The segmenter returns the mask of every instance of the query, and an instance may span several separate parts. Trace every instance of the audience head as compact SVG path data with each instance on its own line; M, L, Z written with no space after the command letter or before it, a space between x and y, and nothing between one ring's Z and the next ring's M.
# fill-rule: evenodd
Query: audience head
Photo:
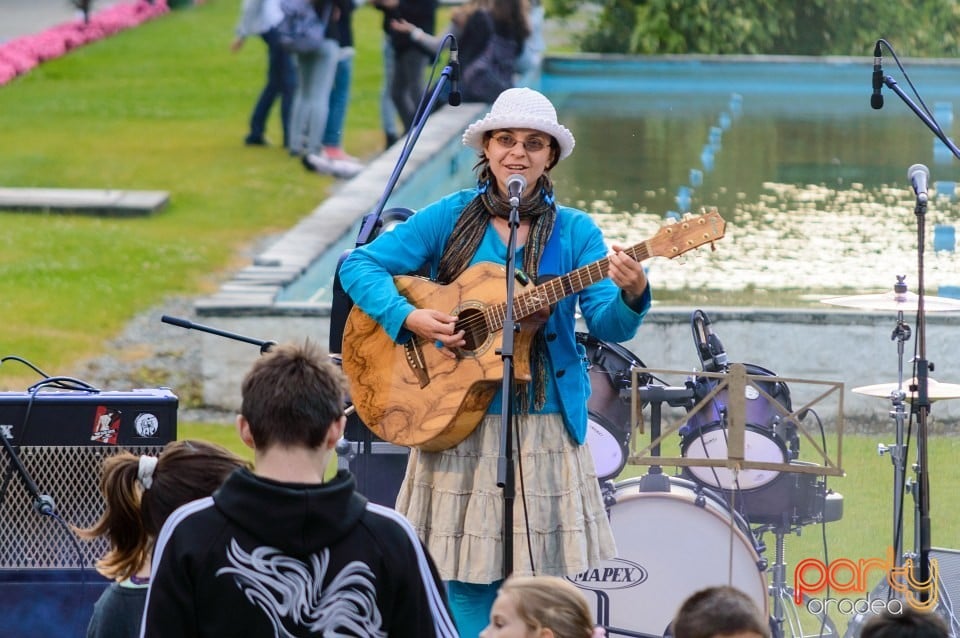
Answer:
M887 610L870 618L861 630L860 638L947 638L949 631L946 625L940 617L934 613L919 611L907 604L903 604L898 614Z
M254 448L261 452L276 446L287 448L319 448L323 446L331 425L344 418L344 400L347 394L346 380L342 372L322 349L308 340L302 344L286 344L275 346L256 361L244 379L242 385L241 419L247 421Z
M595 630L589 607L583 595L573 584L562 578L546 576L519 577L511 575L503 584L491 610L490 623L480 634L480 638L588 638L605 635L602 629Z
M756 604L748 595L737 589L729 586L715 586L698 591L687 598L681 605L675 616L671 626L672 638L771 638L769 623Z
M168 443L158 456L138 456L125 451L104 458L100 486L105 502L105 510L93 527L76 531L83 537L90 539L106 535L111 543L107 554L97 562L97 570L107 578L122 580L136 573L149 559L154 539L170 514L183 504L212 494L236 468L249 467L249 463L217 444L196 440L184 440Z

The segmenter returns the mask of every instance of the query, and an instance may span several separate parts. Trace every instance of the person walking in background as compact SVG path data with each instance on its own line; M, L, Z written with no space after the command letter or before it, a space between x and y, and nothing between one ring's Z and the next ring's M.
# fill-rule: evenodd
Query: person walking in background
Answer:
M402 19L393 20L390 27L396 32L407 33L413 42L419 45L432 56L437 53L447 33L456 37L459 48L459 57L462 70L461 85L463 101L491 103L505 90L513 86L518 69L517 63L530 32L525 0L472 0L453 11L450 24L445 33L437 36L430 35L418 27Z
M325 174L336 174L337 165L322 152L322 138L326 130L331 93L339 60L339 20L341 14L351 9L351 0L280 0L285 17L279 27L281 44L294 55L298 76L291 117L290 154L299 158L306 169Z
M489 625L479 634L479 638L606 638L606 631L601 627L594 625L588 604L582 593L570 582L562 578L546 576L517 577L511 575L502 585L491 610Z
M334 80L330 96L328 117L322 140L323 155L333 163L334 172L339 176L352 177L361 171L363 166L358 159L346 153L343 147L343 137L352 80L353 61L355 56L355 49L353 45L352 15L355 8L353 0L346 4L347 10L342 12L337 22L337 33L340 46Z
M382 46L383 66L383 78L379 101L381 122L385 138L385 145L387 150L400 139L398 128L399 115L393 101L392 94L392 86L395 69L395 54L389 34L385 32Z
M523 49L516 63L516 70L518 74L526 74L540 67L546 46L543 30L545 18L545 9L541 0L529 0L527 19L530 30L529 36L525 39Z
M236 36L231 45L231 50L235 53L241 49L246 39L253 35L259 35L266 45L268 54L267 79L251 114L248 133L244 140L245 144L255 146L266 145L265 131L270 112L275 101L280 97L280 111L284 148L289 147L289 131L290 117L296 84L296 72L292 56L280 46L277 27L283 16L280 6L280 0L244 0L242 7L240 19L236 28Z
M326 353L308 342L278 345L257 359L243 380L237 428L241 440L254 450L255 470L240 469L231 474L215 494L181 509L169 519L158 537L151 588L148 595L143 635L153 638L180 636L230 638L274 636L379 636L422 638L456 637L437 570L409 523L393 510L370 503L355 491L354 477L344 469L328 480L326 470L345 427L344 400L348 392L343 374Z
M137 456L125 451L104 458L100 485L106 510L92 527L76 530L82 538L93 539L104 536L109 540L109 551L95 564L98 572L113 581L97 600L86 634L87 638L134 638L138 636L146 598L154 542L164 522L176 508L188 502L212 494L233 470L250 465L221 446L203 441L182 440L168 443L158 456Z
M770 623L764 616L754 601L745 592L730 586L715 586L703 589L689 596L679 607L671 624L670 632L673 638L771 638Z
M415 122L425 86L424 79L424 71L430 60L430 56L420 47L413 43L408 33L394 31L390 25L393 20L402 19L430 34L434 34L437 0L372 0L374 5L384 12L383 28L390 38L394 56L394 68L390 83L392 99L404 127L404 134L408 133Z
M416 345L452 362L442 375L454 394L457 378L466 378L476 359L461 349L466 347L466 330L448 308L420 307L399 292L394 277L428 267L432 281L459 290L453 283L481 262L506 263L511 208L507 183L519 178L527 186L520 195L517 270L533 283L608 259L605 278L555 303L549 315L520 318L535 334L527 334L531 382L517 384L510 396L473 400L463 387L464 409L483 414L479 423L462 441L442 451L411 450L396 509L409 518L429 549L446 581L458 627L464 636L476 636L487 623L496 592L504 576L503 497L496 483L504 400L515 404L517 498L514 502L512 537L514 573L571 576L616 555L615 544L592 458L585 445L589 380L582 349L575 337L578 308L590 332L605 340L621 342L633 338L653 300L642 265L615 243L610 254L600 229L587 213L558 203L549 171L574 151L574 135L558 121L556 110L546 96L528 88L510 88L498 97L488 113L465 130L462 143L478 152L476 187L448 194L351 253L340 267L341 284L359 309L377 323L384 333L364 332L365 344L343 344L345 370L352 351L358 360L374 355L363 348ZM354 379L354 402L360 386L371 379Z

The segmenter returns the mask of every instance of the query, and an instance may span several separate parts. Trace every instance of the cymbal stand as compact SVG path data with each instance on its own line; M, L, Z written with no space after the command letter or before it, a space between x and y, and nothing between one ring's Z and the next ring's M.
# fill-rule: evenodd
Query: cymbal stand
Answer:
M892 407L890 414L895 421L895 431L896 441L893 446L878 444L878 454L889 453L894 470L893 493L893 546L894 566L898 568L902 566L904 558L903 551L903 514L906 473L906 448L904 435L906 418L906 395L903 387L904 375L903 369L904 343L911 338L911 329L904 321L904 311L898 311L897 323L890 339L897 342L898 360L898 370L897 387L890 395ZM894 288L895 292L906 293L906 288L903 276L897 276L898 281Z

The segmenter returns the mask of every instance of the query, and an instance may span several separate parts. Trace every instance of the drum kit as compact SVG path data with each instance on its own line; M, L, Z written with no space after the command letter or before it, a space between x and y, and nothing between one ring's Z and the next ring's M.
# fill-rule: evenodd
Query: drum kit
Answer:
M730 398L726 388L718 391L717 375L689 378L684 387L667 394L641 360L624 348L581 333L576 337L587 353L591 385L587 441L596 465L619 555L570 579L587 595L597 619L610 636L667 636L672 615L689 594L711 585L732 585L749 594L769 617L774 638L810 636L837 636L837 629L825 612L806 617L806 606L796 604L788 580L784 538L806 526L840 520L843 496L826 488L826 471L798 459L800 443L794 416L789 387L768 369L743 363L754 382L744 392L746 418L743 433L744 458L770 462L770 466L784 469L732 469L697 460L727 458ZM823 302L854 308L898 312L896 338L901 358L898 382L856 387L854 393L891 400L897 422L897 444L882 449L890 454L895 469L894 512L899 514L906 470L903 403L915 400L916 382L903 380L902 343L911 336L902 312L917 308L916 296L908 293L900 277L893 293L829 298ZM629 398L634 392L658 419L660 401L687 410L684 425L678 429L680 453L687 461L677 476L667 476L654 464L645 476L616 480L628 462L633 419ZM704 312L697 310L690 321L704 374L727 371L727 357ZM960 398L960 384L929 382L929 400ZM960 300L927 298L927 311L960 311ZM901 565L900 518L895 515L894 551ZM766 532L775 535L773 562L764 557ZM713 391L713 396L697 409L693 408ZM658 435L658 424L653 424L651 436ZM632 383L631 370L639 370Z

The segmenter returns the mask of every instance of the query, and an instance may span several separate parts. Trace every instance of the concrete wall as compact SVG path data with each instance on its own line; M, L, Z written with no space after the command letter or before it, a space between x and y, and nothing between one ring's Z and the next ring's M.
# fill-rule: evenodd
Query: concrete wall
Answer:
M748 363L767 369L781 377L822 382L843 382L843 418L893 428L890 400L851 393L854 387L897 381L897 342L890 338L896 324L896 313L865 313L841 310L775 310L732 308L704 308L712 322L712 329L725 346L730 362ZM648 368L693 372L701 367L689 322L694 308L654 307L634 339L622 345ZM326 347L329 341L330 307L320 305L310 308L292 308L263 315L204 314L204 321L221 329L261 339L298 340L310 337ZM206 404L236 410L239 406L239 386L243 375L260 352L255 346L212 335L203 335L203 394ZM960 383L960 340L955 337L960 327L960 317L931 313L927 318L926 358L936 366L930 377L941 382ZM930 413L930 427L948 428L960 418L960 399L935 402ZM788 382L795 409L828 387ZM910 378L917 330L912 317L904 318L914 334L904 345L904 379ZM827 423L840 404L833 399L815 408ZM662 376L665 385L683 385L684 374Z

